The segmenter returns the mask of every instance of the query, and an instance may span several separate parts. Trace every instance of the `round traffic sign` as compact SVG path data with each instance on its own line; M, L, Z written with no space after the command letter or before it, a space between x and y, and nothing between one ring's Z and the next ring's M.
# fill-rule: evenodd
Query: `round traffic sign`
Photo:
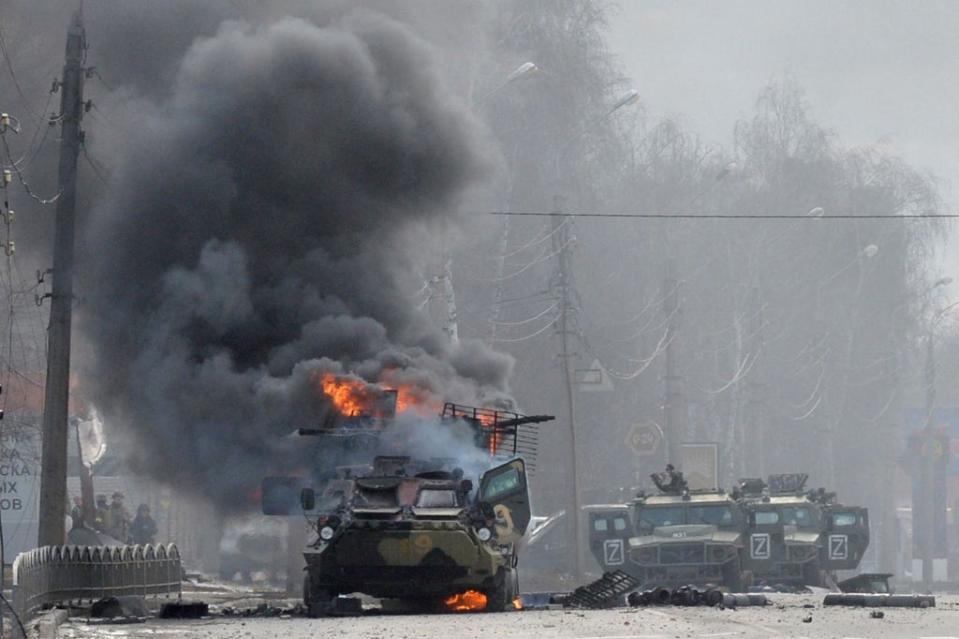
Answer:
M627 437L627 445L631 447L637 455L644 456L649 456L655 454L659 449L664 438L663 430L659 425L651 420L634 425L630 430Z

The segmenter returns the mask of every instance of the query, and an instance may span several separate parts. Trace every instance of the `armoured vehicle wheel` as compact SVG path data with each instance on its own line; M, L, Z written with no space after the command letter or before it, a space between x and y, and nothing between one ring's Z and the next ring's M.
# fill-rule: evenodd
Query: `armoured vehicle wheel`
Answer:
M487 591L487 606L485 610L488 612L502 612L509 609L518 593L517 573L514 569L508 568L501 568L496 577L494 587Z
M312 617L320 617L329 614L334 599L336 595L328 589L315 586L312 582L310 575L306 574L304 578L303 593L303 601L308 613Z
M743 580L743 576L740 565L740 560L737 558L723 565L722 570L724 585L728 588L731 593L738 593L742 592L744 587Z
M820 569L820 564L818 558L802 564L802 581L803 585L812 586L822 586L824 581L822 573Z

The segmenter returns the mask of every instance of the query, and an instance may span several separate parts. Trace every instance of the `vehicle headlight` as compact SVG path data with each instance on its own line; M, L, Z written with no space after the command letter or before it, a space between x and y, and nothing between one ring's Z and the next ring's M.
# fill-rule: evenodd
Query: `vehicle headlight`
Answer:
M320 529L319 534L320 538L325 541L329 541L334 535L335 531L333 527L329 526L325 526Z
M477 530L477 536L481 541L485 542L490 540L492 536L492 532L487 527L482 527Z

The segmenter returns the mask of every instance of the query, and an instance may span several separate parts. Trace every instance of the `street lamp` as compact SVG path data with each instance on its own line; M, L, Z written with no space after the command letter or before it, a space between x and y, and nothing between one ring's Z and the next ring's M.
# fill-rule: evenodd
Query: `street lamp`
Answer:
M532 62L525 62L507 76L504 86L514 81L538 71L538 68L536 64Z
M483 96L478 101L479 104L483 104L509 85L521 79L536 73L540 70L534 62L525 62L518 67L513 71L507 75L503 82Z
M442 296L445 301L446 311L446 317L444 323L444 330L450 343L455 345L459 343L458 322L458 314L453 283L453 260L448 247L444 247L443 254L443 274L431 281L441 284L442 288ZM532 62L525 62L508 74L501 84L489 92L477 101L477 106L481 106L491 98L509 85L523 78L535 73L539 70L536 64Z
M634 89L630 89L613 105L606 115L608 117L620 109L637 103L640 99L640 95L638 91Z
M585 567L585 547L581 542L584 538L579 488L576 422L575 418L574 379L571 361L574 356L570 353L569 335L569 317L573 309L570 301L571 285L569 277L570 231L571 224L563 218L565 197L554 195L553 233L557 239L559 268L560 310L558 321L559 333L562 344L562 361L568 422L569 450L568 466L571 478L569 501L566 511L570 517L568 521L569 529L572 534L571 545L573 552L575 577L579 579L583 576ZM605 114L589 123L576 135L567 138L556 157L556 181L563 186L570 182L570 155L573 145L618 111L639 102L639 92L631 88L612 104Z

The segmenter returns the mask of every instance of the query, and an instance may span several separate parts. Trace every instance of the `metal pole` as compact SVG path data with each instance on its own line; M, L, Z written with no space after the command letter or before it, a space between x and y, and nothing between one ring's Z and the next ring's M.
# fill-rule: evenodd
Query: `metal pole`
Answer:
M570 476L570 487L567 511L570 535L573 550L575 578L580 578L584 572L584 550L580 542L583 538L582 528L577 457L577 434L575 422L574 380L570 359L575 356L570 350L569 338L572 332L570 325L570 317L573 311L570 294L572 285L570 254L570 218L561 215L565 206L564 197L554 196L554 241L558 259L557 287L560 294L560 310L558 330L561 346L561 355L569 433L568 464Z
M69 385L73 283L74 240L77 164L83 134L80 128L83 111L84 56L86 45L82 16L79 10L74 16L68 32L66 58L61 86L61 122L62 132L59 167L59 181L60 193L56 210L51 307L48 335L48 354L43 421L43 434L39 526L39 545L58 545L64 543L64 522L65 516Z
M752 359L748 387L749 395L748 399L749 405L748 415L749 429L744 448L748 455L741 468L747 473L754 469L759 477L766 477L766 430L768 426L764 419L764 392L765 380L759 359L764 349L763 308L762 293L758 286L751 291L750 325L751 339L748 354Z
M667 325L665 360L665 394L664 417L667 445L668 462L678 466L680 459L680 451L686 428L685 407L682 386L682 378L678 371L676 360L677 351L676 336L678 329L679 304L678 295L678 283L673 276L673 266L669 263L663 285L663 309Z
M935 521L934 507L934 474L933 470L934 456L925 452L932 450L931 441L933 435L935 392L934 328L930 328L927 338L926 359L926 417L925 421L927 442L930 442L920 456L924 506L922 574L924 588L931 589L932 579L933 553Z

